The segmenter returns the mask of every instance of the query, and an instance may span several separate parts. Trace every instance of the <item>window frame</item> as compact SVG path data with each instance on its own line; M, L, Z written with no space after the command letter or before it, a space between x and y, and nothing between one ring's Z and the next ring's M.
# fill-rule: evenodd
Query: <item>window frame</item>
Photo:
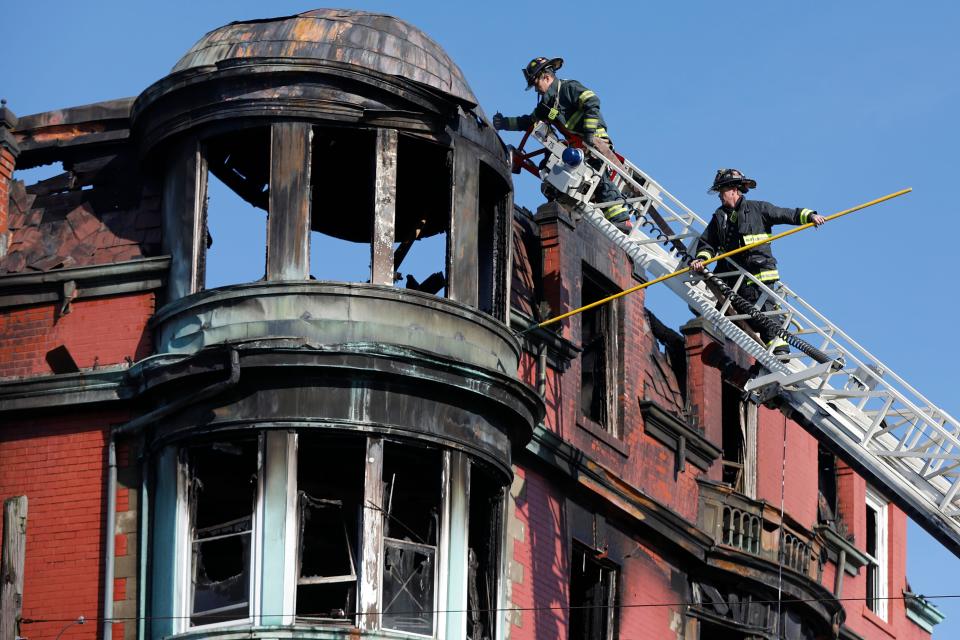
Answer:
M254 503L251 518L249 571L248 616L206 624L193 625L191 621L193 616L192 605L194 591L192 582L193 564L194 527L190 494L191 471L189 455L190 445L180 447L177 483L177 517L176 568L178 589L176 588L174 634L190 632L200 629L216 629L255 623L260 616L261 590L260 560L263 550L263 492L264 486L263 459L264 436L261 432L256 439L257 458L256 462L257 478Z
M867 521L871 518L869 511L874 511L875 523L874 533L876 537L873 543L876 552L873 556L866 550L871 546L869 538L865 542L865 554L869 560L866 573L865 603L868 609L885 621L889 621L889 609L888 605L889 585L889 503L873 490L867 486L865 497L865 510ZM865 521L865 537L870 533ZM873 598L870 597L871 586L873 591Z
M573 574L578 551L582 553L585 562L589 560L594 565L598 567L601 573L601 581L605 576L607 580L605 601L607 609L606 622L607 628L601 640L617 640L619 633L618 601L620 594L620 585L621 567L608 559L599 558L596 550L574 539L570 549L570 576L568 602L571 614L568 620L567 637L571 638L574 631L572 624L572 617L573 607L582 606L573 604Z
M580 356L580 376L577 401L578 421L586 425L589 430L598 430L602 433L618 440L622 438L619 400L621 383L621 377L624 366L622 319L621 300L616 300L580 314L580 345L582 350ZM601 314L598 324L602 326L604 367L604 388L605 393L604 410L606 422L598 421L583 410L583 386L585 377L583 359L585 349L584 340L584 323L594 313ZM587 282L600 293L599 299L621 292L619 288L601 273L590 265L584 262L581 269L581 307L594 301L584 301L583 294Z

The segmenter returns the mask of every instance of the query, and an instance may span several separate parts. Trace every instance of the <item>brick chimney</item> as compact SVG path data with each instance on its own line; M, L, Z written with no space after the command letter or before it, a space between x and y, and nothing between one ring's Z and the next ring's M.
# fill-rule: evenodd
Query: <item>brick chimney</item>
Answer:
M9 196L10 186L19 149L11 132L16 125L18 119L6 106L6 100L0 100L0 258L4 257L7 253L10 241L9 224Z

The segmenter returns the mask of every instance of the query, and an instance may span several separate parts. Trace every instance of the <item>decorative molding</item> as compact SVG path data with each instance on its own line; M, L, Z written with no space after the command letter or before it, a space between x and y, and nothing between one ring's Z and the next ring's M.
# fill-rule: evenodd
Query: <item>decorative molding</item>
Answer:
M913 593L909 591L903 591L906 614L907 618L914 622L923 629L932 634L934 630L933 627L943 621L945 614L921 595Z
M87 404L124 400L131 396L130 389L124 385L128 368L123 366L94 370L87 370L75 373L33 376L35 377L0 380L0 413L15 411L44 409L54 407L70 407Z
M722 450L708 440L699 432L677 417L667 412L653 401L641 400L639 404L644 420L644 431L653 438L673 451L677 457L677 470L682 472L685 462L689 462L702 471L706 471L722 454Z
M861 567L869 563L869 559L864 552L860 551L849 541L828 526L819 524L815 529L816 534L823 540L828 560L838 564L841 550L845 552L844 571L850 575L857 575Z
M510 324L511 328L522 333L517 338L522 342L522 347L526 352L536 355L538 344L545 343L547 347L548 363L550 367L562 372L566 370L573 359L579 356L582 349L556 332L547 329L539 328L526 333L522 332L529 330L537 324L535 320L515 309L511 309L510 316Z
M63 305L61 312L68 312L70 302L77 299L155 290L164 286L170 261L169 255L116 263L66 268L43 272L9 274L0 276L0 309L59 302Z

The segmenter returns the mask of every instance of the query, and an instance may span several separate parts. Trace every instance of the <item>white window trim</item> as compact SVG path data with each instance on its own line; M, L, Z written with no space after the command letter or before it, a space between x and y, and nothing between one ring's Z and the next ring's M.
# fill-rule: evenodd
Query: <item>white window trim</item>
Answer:
M888 546L889 526L889 514L887 501L874 491L868 487L866 491L866 506L874 510L876 514L876 557L869 557L871 562L877 567L876 572L875 608L871 610L879 617L885 621L889 620L888 614L889 578L889 550Z
M200 625L191 625L191 620L192 528L189 500L189 464L182 459L178 467L177 533L176 550L177 565L176 576L178 586L175 605L174 633L184 633L198 629L213 629L252 624L260 617L260 575L258 559L262 556L263 479L263 439L261 435L258 439L257 450L257 492L254 510L251 519L251 534L249 616L216 623Z

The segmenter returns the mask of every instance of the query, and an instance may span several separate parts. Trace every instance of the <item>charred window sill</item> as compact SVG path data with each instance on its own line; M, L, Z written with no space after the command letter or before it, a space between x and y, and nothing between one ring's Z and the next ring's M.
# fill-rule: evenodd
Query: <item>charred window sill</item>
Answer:
M629 458L629 451L625 443L615 436L607 431L603 426L582 415L577 419L577 426L590 434L595 438L614 450L625 458Z

